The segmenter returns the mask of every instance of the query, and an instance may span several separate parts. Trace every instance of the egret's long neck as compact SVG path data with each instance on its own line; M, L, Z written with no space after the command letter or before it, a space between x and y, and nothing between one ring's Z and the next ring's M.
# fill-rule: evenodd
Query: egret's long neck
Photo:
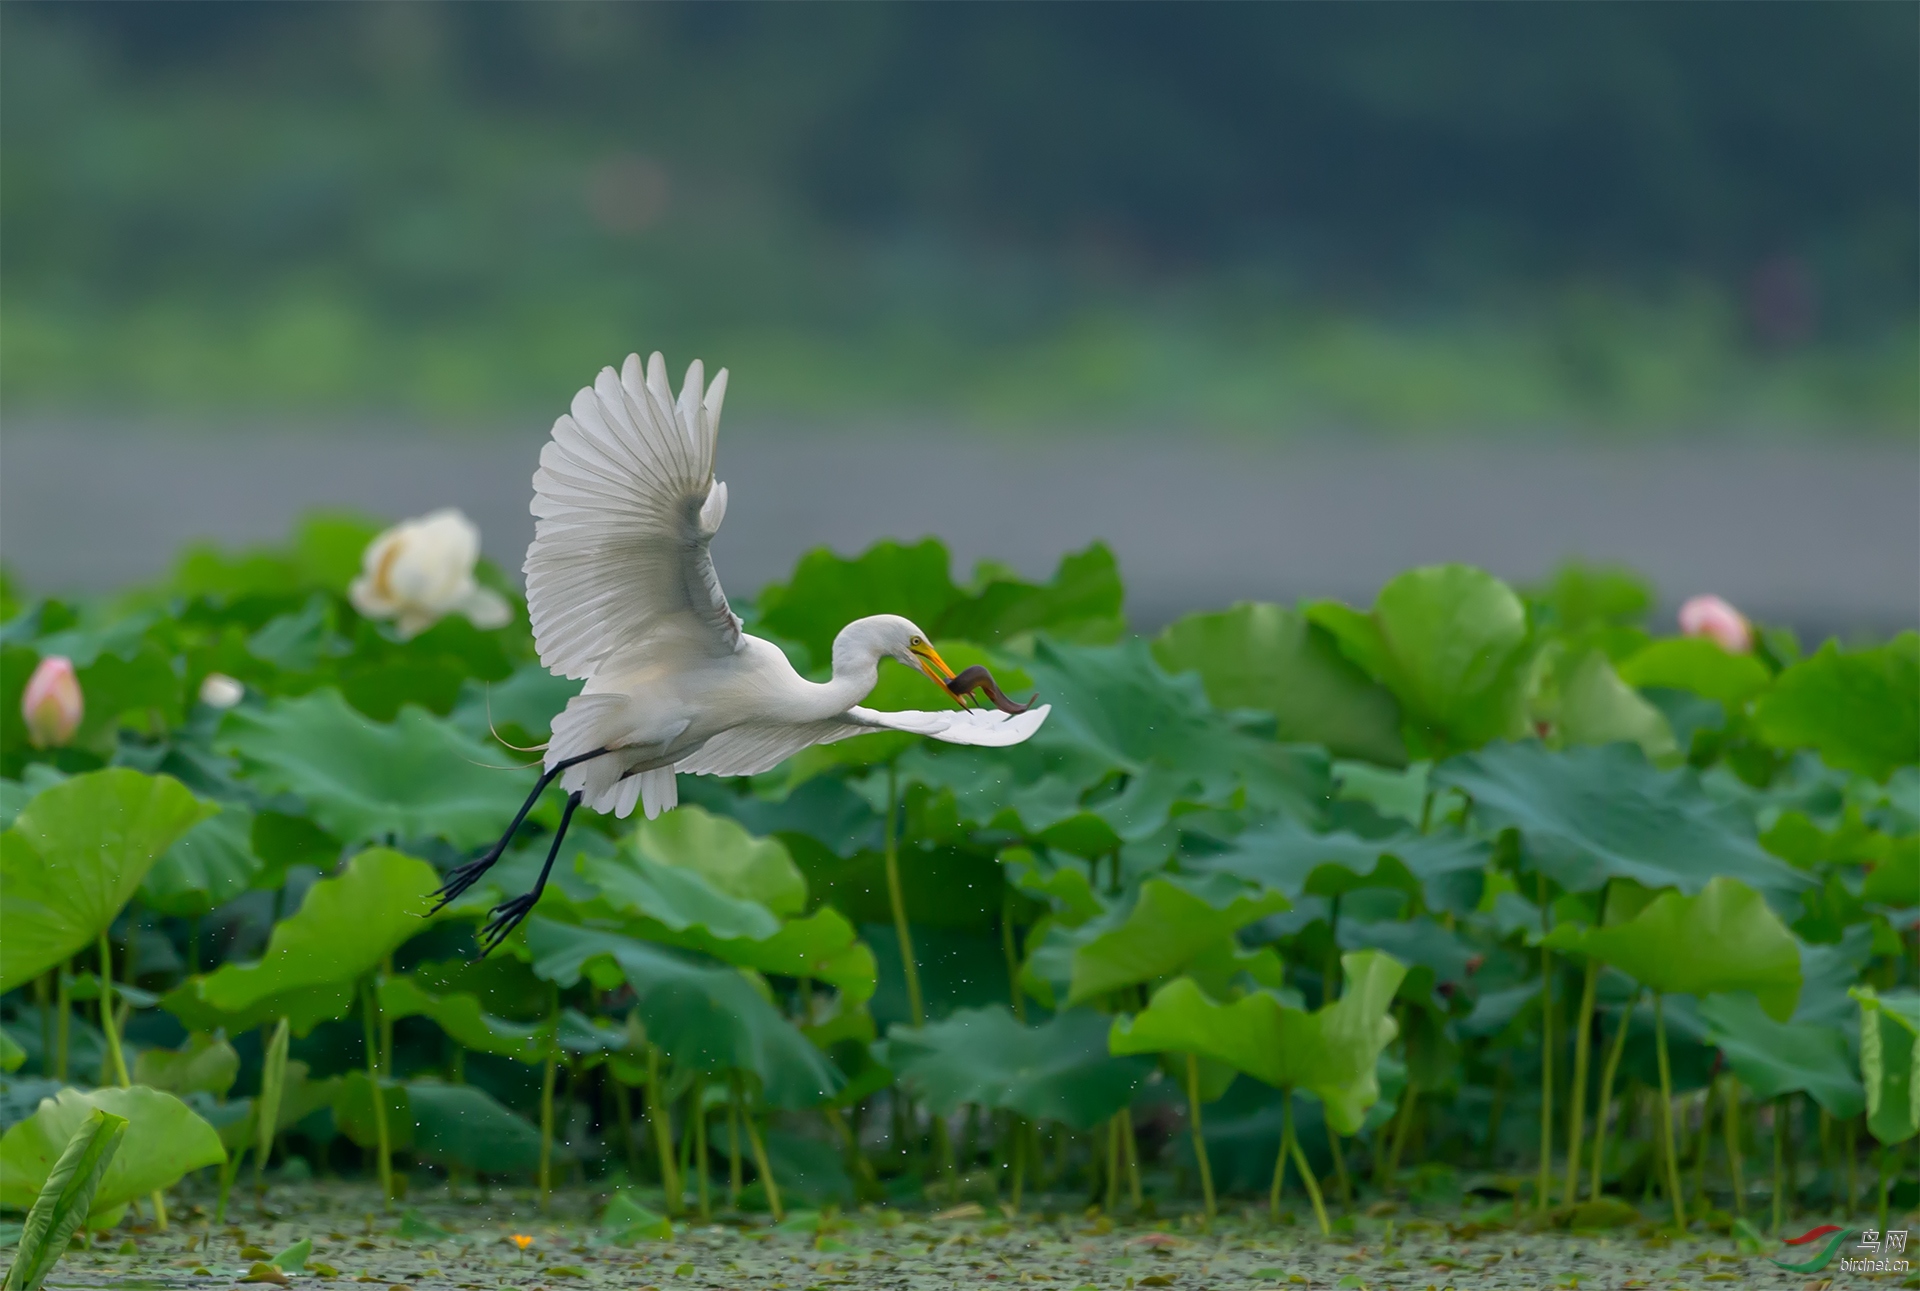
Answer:
M835 713L860 703L872 692L878 681L878 665L884 651L868 621L863 619L849 624L836 636L832 650L832 676L825 686Z

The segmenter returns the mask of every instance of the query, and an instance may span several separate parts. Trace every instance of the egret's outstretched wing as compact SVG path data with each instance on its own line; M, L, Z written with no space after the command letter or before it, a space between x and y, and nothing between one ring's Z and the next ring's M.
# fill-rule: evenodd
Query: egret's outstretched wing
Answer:
M984 746L1002 746L1020 743L1030 737L1045 720L1051 706L1044 705L1013 716L977 709L934 712L914 710L888 712L855 706L836 718L801 724L745 724L721 733L674 768L680 773L718 775L751 775L767 771L806 747L884 730L895 730L924 735L950 743Z
M556 421L533 478L536 534L523 567L533 630L542 664L569 678L586 678L616 656L633 656L670 638L677 646L722 656L739 648L741 623L731 611L710 561L709 544L725 516L726 486L713 479L715 441L728 373L723 368L703 395L703 365L692 363L677 402L669 388L663 357L655 352L643 374L638 355L629 356L620 373L604 368L594 386L577 393L569 414Z

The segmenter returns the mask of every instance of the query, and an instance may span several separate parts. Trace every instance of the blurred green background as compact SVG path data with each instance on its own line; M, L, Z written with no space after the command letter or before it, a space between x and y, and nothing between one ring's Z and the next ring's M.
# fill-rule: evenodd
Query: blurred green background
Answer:
M828 422L1290 430L1911 433L1915 423L1920 162L1920 8L1910 4L1219 5L37 4L0 5L0 397L7 412L321 418L382 413L456 423L556 410L597 363L655 345L752 373L729 406L738 415Z

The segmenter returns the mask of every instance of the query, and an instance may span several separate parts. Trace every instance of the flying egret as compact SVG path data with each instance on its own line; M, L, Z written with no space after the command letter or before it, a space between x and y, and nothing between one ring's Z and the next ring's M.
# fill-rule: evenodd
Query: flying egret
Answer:
M884 730L912 732L956 744L1003 746L1025 741L1045 720L1050 707L1013 705L977 667L956 678L920 627L900 615L873 615L847 624L833 641L831 679L816 683L801 677L778 646L743 631L720 586L708 551L728 505L726 485L713 477L716 437L727 378L724 368L707 387L701 362L691 364L677 399L669 386L664 359L656 352L645 366L632 354L619 372L608 366L555 423L533 478L536 530L522 569L539 660L554 673L586 683L553 722L541 777L502 838L484 855L451 871L439 892L441 908L467 890L498 860L539 796L557 777L568 796L535 888L494 908L480 939L485 951L498 946L538 901L574 813L581 806L625 817L639 804L650 819L677 805L677 774L746 775L764 772L805 747ZM876 684L883 657L917 668L961 706L952 711L878 711L860 706ZM966 707L947 683L986 689L998 712Z

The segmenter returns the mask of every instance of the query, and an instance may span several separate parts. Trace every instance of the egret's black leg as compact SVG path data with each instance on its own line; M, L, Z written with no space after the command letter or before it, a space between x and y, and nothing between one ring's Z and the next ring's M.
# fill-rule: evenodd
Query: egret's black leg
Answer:
M568 768L611 751L607 749L599 749L564 760L542 773L528 797L499 841L480 857L452 869L435 895L439 898L432 912L436 913L458 898L479 881L501 857L519 828L546 788Z
M563 814L538 880L531 891L495 907L488 922L479 937L483 957L497 947L532 910L540 897L559 853L572 817L583 797L579 791L568 796Z

